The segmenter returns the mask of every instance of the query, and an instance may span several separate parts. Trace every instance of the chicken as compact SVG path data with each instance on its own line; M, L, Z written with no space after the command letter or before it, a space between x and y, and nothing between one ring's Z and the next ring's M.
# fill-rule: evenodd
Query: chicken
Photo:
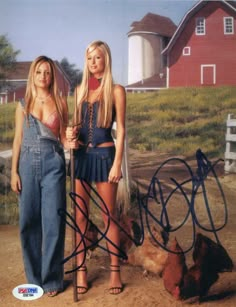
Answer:
M92 252L93 251L94 251L97 246L98 238L98 231L97 226L93 223L89 221L89 223L86 232L85 238L87 239L87 243L88 249L86 253L86 258L89 259L91 258Z
M172 294L176 299L180 299L180 289L183 283L184 276L187 272L187 267L185 261L185 256L182 249L178 243L176 238L175 238L170 248L170 252L168 252L168 256L164 270L162 275L163 279L164 286L168 292Z
M196 242L194 247L193 256L194 264L202 266L205 262L209 266L212 271L216 271L217 273L222 272L228 271L232 271L233 267L233 263L227 252L222 245L219 244L213 241L209 238L205 236L198 232Z
M199 233L198 232L193 254L193 258L194 264L188 271L185 275L183 284L180 290L180 295L182 299L187 299L194 296L198 296L200 300L204 296L205 296L212 285L216 282L219 277L218 273L225 271L231 271L233 267L232 261L223 246L213 241L209 238Z
M206 295L209 289L217 280L219 276L217 272L208 270L207 269L197 265L193 265L184 276L183 283L180 288L180 298L182 299L186 299L194 297L198 297L201 298Z
M164 240L160 232L154 227L152 227L151 230L153 236L154 236L155 240L153 239L150 233L146 236L145 237L142 245L135 248L133 252L128 255L128 263L131 265L138 266L142 266L146 271L151 272L155 274L161 274L163 271L167 258L168 253L160 246L154 241L158 241L158 242L163 245Z
M140 227L136 221L132 218L126 215L122 214L120 217L118 222L120 226L120 248L122 252L126 255L133 246L138 245L141 240L142 236L142 232Z

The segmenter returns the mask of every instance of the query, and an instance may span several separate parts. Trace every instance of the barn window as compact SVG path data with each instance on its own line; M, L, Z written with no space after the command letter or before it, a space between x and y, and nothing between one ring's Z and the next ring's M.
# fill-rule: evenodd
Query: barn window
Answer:
M233 17L224 17L224 34L234 34L234 28Z
M201 17L197 17L199 18L196 18L196 26L195 31L196 35L205 35L205 18Z
M184 47L183 50L183 56L189 56L191 53L191 48L189 47Z

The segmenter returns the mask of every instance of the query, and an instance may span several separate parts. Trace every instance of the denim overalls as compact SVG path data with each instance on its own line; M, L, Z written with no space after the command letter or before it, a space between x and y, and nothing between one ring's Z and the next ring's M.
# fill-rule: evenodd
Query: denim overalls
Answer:
M63 289L63 266L61 262L64 256L65 223L58 214L58 209L66 207L66 173L64 152L62 147L59 142L50 130L38 120L30 114L28 120L25 118L23 130L23 139L21 149L19 164L19 172L22 184L22 190L20 194L20 232L26 276L29 283L35 284L41 286L45 292Z

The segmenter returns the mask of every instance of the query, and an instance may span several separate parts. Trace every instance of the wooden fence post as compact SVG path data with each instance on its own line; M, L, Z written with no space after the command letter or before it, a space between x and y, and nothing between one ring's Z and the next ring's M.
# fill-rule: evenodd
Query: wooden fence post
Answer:
M232 114L228 114L226 125L227 126L226 133L226 142L225 161L225 166L224 168L225 172L231 172L236 173L236 119L234 119Z

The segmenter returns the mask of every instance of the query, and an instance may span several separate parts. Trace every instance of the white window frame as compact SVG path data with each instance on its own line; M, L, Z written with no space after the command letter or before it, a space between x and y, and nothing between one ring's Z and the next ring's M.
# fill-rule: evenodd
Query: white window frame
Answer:
M226 35L230 35L234 34L234 18L229 16L228 17L224 17L224 34ZM232 32L228 32L227 29L228 28L230 27L231 31ZM230 23L232 24L227 24L228 21L232 22Z
M206 25L205 18L203 17L197 17L196 19L195 34L198 35L205 35L206 33Z
M190 46L186 46L184 47L182 52L183 56L190 56L191 54L191 47Z

